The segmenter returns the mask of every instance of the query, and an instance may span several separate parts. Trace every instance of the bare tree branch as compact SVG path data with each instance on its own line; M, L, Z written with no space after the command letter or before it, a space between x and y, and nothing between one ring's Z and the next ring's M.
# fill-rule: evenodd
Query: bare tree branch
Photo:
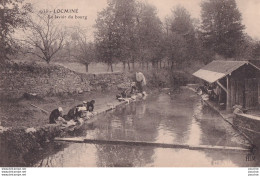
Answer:
M26 36L24 40L22 40L23 43L29 46L28 49L27 53L34 54L48 63L54 58L58 51L59 52L63 47L63 43L65 39L65 32L63 32L61 28L55 22L55 20L50 18L50 14L33 13L27 20L28 20L28 24L25 32L25 36ZM35 52L37 47L40 51L40 53Z

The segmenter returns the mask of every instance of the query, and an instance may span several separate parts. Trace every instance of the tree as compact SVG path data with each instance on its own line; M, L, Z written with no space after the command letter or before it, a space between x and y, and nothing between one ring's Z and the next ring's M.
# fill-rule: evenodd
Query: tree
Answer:
M172 20L170 26L171 24L171 31L184 36L190 35L194 35L194 28L192 22L192 20L189 13L185 8L181 6L177 6L172 12L173 13Z
M135 0L116 0L115 11L115 25L116 25L118 29L119 43L120 51L118 59L123 63L125 69L125 65L126 61L130 70L130 64L128 63L132 62L134 68L136 48L136 43L137 39L135 34L136 26L136 18L135 20L136 12L136 5Z
M174 66L178 66L178 68L180 68L185 65L186 66L198 59L198 45L197 47L198 40L196 37L196 31L195 27L194 22L196 22L195 20L191 18L189 13L185 8L181 6L176 6L172 11L172 12L171 16L170 16L165 19L164 26L165 26L164 37L165 44L164 45L164 51L165 55L168 59L168 66L170 62L172 70Z
M95 33L95 42L97 50L98 55L97 55L99 60L103 62L107 63L113 73L113 68L112 64L116 61L116 58L118 58L120 51L120 41L119 43L120 37L118 31L119 30L116 25L115 6L115 1L111 0L113 1L108 1L108 7L102 11L98 13L98 15L95 26L97 30Z
M72 40L75 41L72 45L72 51L70 51L71 56L73 56L76 60L85 65L86 69L86 72L88 72L88 67L91 62L95 59L95 45L92 43L88 41L87 32L87 30L79 27L77 27L72 30L74 31L72 34Z
M25 20L24 19L27 13L27 12L31 10L31 5L27 3L23 5L23 0L0 0L0 52L0 62L3 63L8 59L8 55L14 54L15 50L16 43L12 34L14 33L17 28L21 27L25 24Z
M195 28L193 22L194 21L190 16L189 12L183 7L182 6L178 6L172 11L171 26L171 32L174 34L170 36L176 38L172 40L177 40L179 44L176 44L176 42L171 43L174 45L176 51L173 51L179 53L175 59L175 63L179 65L184 64L189 64L196 59L197 59L197 40L195 34Z
M135 52L135 35L134 37L135 29L135 0L112 0L108 2L108 7L99 13L96 21L96 25L97 31L95 37L98 52L100 55L101 60L106 62L110 66L112 71L112 63L119 61L123 62L125 68L126 61L128 64L132 60L134 64L134 58L133 56Z
M137 24L136 31L138 40L137 45L139 49L138 54L140 58L140 62L141 62L143 66L145 62L147 63L152 62L154 66L162 59L162 44L161 46L163 28L162 23L157 15L157 12L155 7L149 4L145 3L139 3L137 7L138 8L137 13Z
M51 13L39 12L40 13L35 12L37 13L31 13L30 17L28 14L26 29L24 31L25 34L24 39L21 40L27 48L25 52L28 53L32 54L43 60L48 64L62 48L64 44L66 34L64 28L59 27L59 26L56 22Z
M241 23L241 15L237 7L235 0L206 0L201 4L202 10L202 24L201 28L202 36L203 43L205 47L212 50L218 54L222 55L222 56L230 58L235 56L237 51L238 46L243 42L243 33L244 27Z
M110 65L112 71L112 63L119 62L123 62L125 69L125 64L127 63L130 70L130 63L132 63L134 69L134 65L137 60L141 60L141 63L147 62L157 63L161 58L161 50L162 28L162 24L160 20L157 15L156 8L146 3L137 2L134 0L112 0L108 2L108 7L99 13L96 21L96 25L97 31L95 37L96 44L97 48L97 52L100 59Z
M260 41L257 41L254 46L253 53L253 58L256 59L260 59Z
M171 64L171 69L173 69L174 65L181 65L185 60L187 56L187 50L186 43L182 36L175 33L169 33L167 37L165 39L165 53Z

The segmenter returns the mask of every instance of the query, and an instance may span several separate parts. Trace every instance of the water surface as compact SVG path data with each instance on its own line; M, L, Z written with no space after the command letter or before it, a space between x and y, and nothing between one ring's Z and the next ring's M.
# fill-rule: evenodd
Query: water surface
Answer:
M207 145L228 146L243 147L246 143L245 139L240 135L216 113L202 103L200 97L196 95L188 89L181 89L180 91L170 95L166 93L162 93L155 95L150 94L144 101L134 103L116 110L101 117L94 123L84 127L80 132L71 134L70 136L92 138L90 139L123 140L144 141L166 143L172 143L198 145ZM127 166L142 167L152 166L177 167L181 166L190 167L194 166L198 167L217 166L224 167L247 166L259 166L259 161L257 157L254 161L247 161L248 153L244 152L219 151L207 150L170 149L141 146L102 144L68 143L59 142L54 145L64 145L64 147L55 153L38 161L32 165L37 166L64 167L123 167Z

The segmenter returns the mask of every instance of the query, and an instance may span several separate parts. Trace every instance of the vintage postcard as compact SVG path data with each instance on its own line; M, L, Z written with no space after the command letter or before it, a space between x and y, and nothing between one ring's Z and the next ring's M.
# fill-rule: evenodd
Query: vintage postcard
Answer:
M260 132L260 42L260 1L254 0L74 0L0 0L0 138L0 167L3 167L2 174L8 174L9 170L3 168L10 167L139 167L256 167L260 166L259 142ZM11 172L23 173L23 168Z

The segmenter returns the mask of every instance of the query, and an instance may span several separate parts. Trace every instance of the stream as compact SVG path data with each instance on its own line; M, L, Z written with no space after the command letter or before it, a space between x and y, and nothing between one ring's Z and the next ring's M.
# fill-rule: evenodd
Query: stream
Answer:
M183 144L196 145L210 145L219 146L242 147L246 145L245 139L219 116L215 111L203 104L200 97L187 89L182 89L172 94L168 94L164 92L157 94L149 94L146 100L138 102L122 107L104 115L94 122L85 126L79 131L67 135L66 137L81 137L91 139L118 140L141 141L150 142ZM162 148L146 146L121 145L111 144L94 144L80 143L52 142L50 147L40 154L30 155L33 159L29 159L28 166L41 167L213 167L250 167L259 166L259 158L246 152L203 150L191 150L179 148Z

